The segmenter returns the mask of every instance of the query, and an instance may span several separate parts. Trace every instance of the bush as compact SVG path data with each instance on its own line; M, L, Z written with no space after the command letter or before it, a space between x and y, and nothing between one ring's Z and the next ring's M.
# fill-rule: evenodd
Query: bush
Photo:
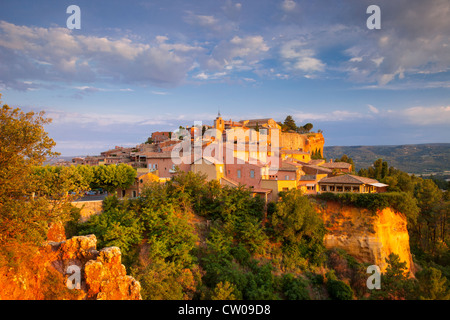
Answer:
M338 280L328 280L327 285L327 289L332 299L341 300L352 300L353 296L353 291L349 285L342 281Z
M300 278L296 278L291 274L285 274L282 279L282 289L284 294L288 300L310 300L309 294L306 288L306 282Z

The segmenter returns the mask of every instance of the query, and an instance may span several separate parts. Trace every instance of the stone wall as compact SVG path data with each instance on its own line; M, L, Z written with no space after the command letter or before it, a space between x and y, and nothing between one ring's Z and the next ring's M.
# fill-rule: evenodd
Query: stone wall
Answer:
M96 200L94 201L77 201L70 203L74 206L81 209L80 216L81 214L80 221L83 222L89 220L89 218L93 215L101 214L103 201L101 200Z
M292 132L280 132L280 141L279 146L292 150L296 150L300 149L306 152L312 152L316 150L320 150L323 156L323 148L325 140L322 133L299 134Z

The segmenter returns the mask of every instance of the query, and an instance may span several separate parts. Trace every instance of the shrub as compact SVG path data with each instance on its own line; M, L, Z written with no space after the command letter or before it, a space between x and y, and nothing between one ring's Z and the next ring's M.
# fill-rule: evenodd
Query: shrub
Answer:
M340 300L352 300L353 296L353 291L349 285L342 281L338 280L328 280L327 284L327 288L328 292L333 299Z

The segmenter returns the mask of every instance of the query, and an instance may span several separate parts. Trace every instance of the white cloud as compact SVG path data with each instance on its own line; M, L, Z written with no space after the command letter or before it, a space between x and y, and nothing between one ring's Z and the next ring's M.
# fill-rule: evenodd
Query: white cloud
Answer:
M291 11L295 9L296 5L295 1L291 0L284 0L282 4L282 6L283 10L287 11Z
M431 125L446 125L450 126L450 106L425 107L421 106L418 106L405 109L398 112L399 116L403 117L406 121L416 125L422 126Z
M344 110L336 110L331 112L311 113L298 112L293 114L295 118L300 120L300 122L315 120L325 121L329 122L340 121L351 120L363 118L368 116L361 113Z
M280 50L280 54L283 60L285 60L285 66L289 69L297 70L305 72L319 72L325 70L325 64L320 60L314 57L315 53L313 49L305 48L306 43L299 40L292 40L287 42L282 45Z
M78 35L65 28L44 28L19 26L0 20L0 54L2 58L0 81L9 86L18 85L19 79L38 79L42 81L65 81L92 82L98 79L106 79L128 83L151 84L159 86L167 86L179 84L186 76L194 62L195 55L201 53L203 48L181 43L168 43L168 38L164 36L157 37L155 45L133 41L127 38L111 39L104 37Z
M368 104L369 111L372 113L377 114L379 113L379 110L377 108L370 104Z
M235 36L228 41L221 41L214 49L210 57L203 63L206 69L211 70L231 69L240 70L249 70L253 69L255 64L262 60L264 55L270 48L262 36L258 35L254 36L249 36L243 37Z

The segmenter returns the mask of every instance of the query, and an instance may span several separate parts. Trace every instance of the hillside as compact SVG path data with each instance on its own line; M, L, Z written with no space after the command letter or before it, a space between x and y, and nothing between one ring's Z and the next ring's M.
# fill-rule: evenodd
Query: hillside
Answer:
M450 169L450 143L437 143L435 144L396 145L366 146L324 146L324 156L328 159L335 159L345 154L352 158L355 164L357 170L369 167L376 159L381 158L389 163L388 164L408 173L423 174L449 173Z

